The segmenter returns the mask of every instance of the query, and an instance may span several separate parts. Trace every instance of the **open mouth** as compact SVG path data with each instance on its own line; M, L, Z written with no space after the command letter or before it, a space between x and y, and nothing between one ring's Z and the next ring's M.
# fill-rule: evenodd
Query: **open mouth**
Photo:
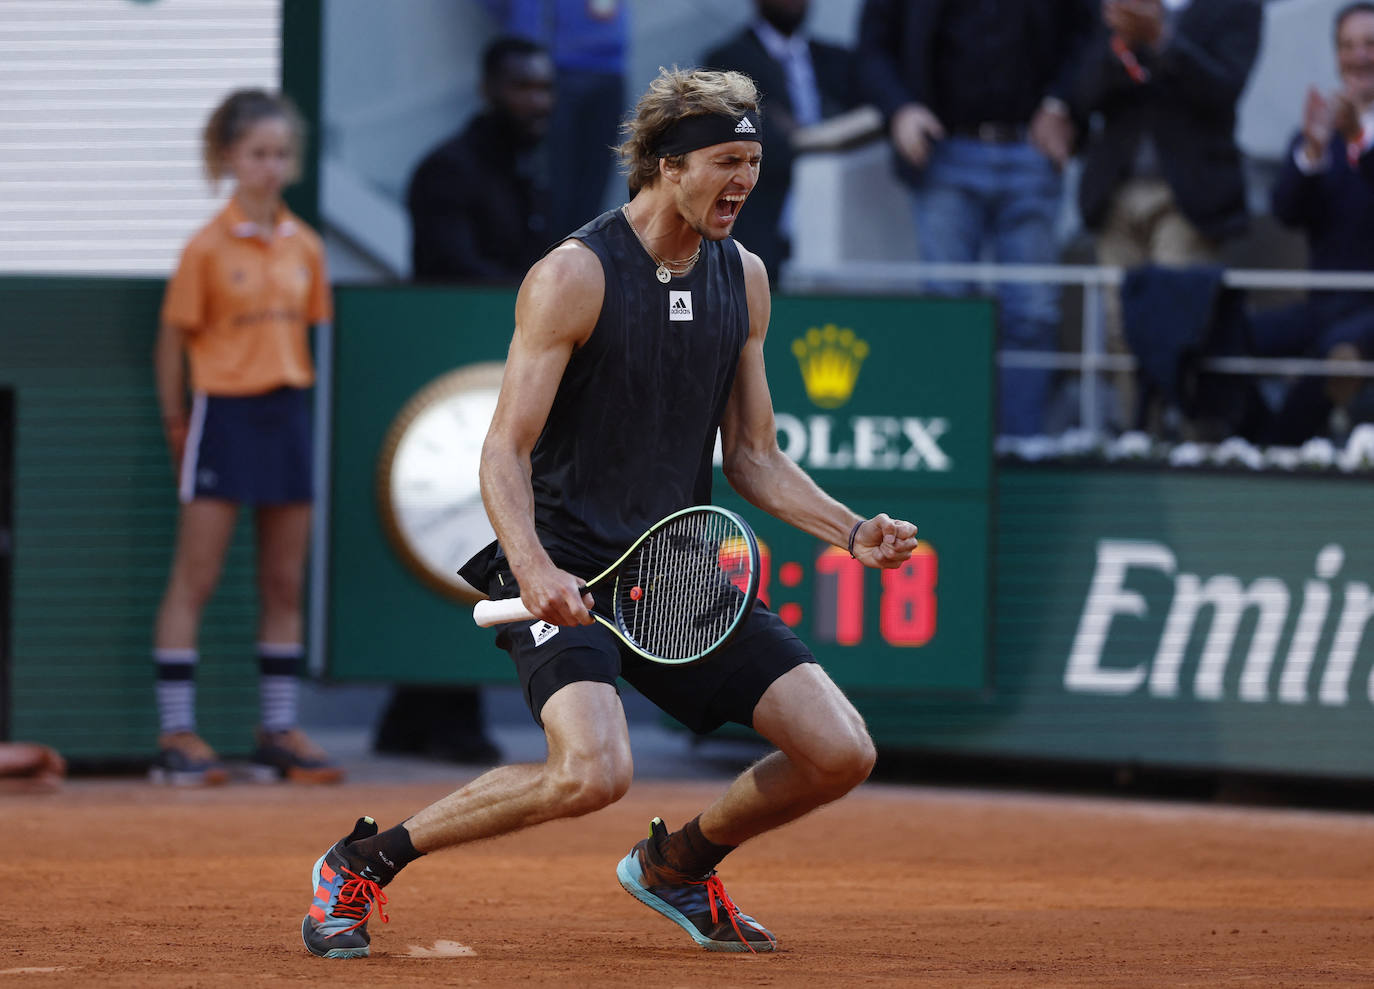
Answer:
M715 210L717 220L724 224L733 223L745 198L743 194L725 195L716 201Z

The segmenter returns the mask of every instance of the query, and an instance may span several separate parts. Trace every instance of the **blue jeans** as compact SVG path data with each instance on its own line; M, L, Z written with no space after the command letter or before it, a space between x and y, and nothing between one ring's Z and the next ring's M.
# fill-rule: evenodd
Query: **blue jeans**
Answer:
M928 262L976 262L988 255L998 263L1053 264L1057 259L1055 228L1062 195L1062 178L1051 162L1026 142L1001 144L956 137L938 142L913 194L913 211L921 260ZM1001 346L1006 349L1056 351L1059 320L1059 288L1050 284L1011 283L999 287ZM1036 369L1002 369L999 373L998 429L1001 435L1034 435L1042 432L1053 371ZM929 282L926 289L939 295L965 295L974 291L970 283Z

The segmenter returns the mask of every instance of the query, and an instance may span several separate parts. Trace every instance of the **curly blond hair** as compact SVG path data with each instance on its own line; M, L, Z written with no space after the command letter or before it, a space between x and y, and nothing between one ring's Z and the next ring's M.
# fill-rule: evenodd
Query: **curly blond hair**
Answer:
M670 127L682 118L698 115L714 114L737 117L748 112L759 113L760 96L754 81L740 72L698 69L684 70L675 66L670 69L660 67L658 75L638 102L634 114L622 124L623 142L617 149L631 194L654 184L659 176L659 158L653 151ZM685 154L666 157L670 164L680 167Z

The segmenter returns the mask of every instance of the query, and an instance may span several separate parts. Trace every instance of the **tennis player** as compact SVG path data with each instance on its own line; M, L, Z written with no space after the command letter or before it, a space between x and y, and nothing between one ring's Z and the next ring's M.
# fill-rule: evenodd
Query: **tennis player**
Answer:
M504 384L482 454L481 491L498 540L463 569L495 598L518 595L539 621L501 625L495 641L512 655L533 715L546 732L548 755L544 764L499 767L384 832L365 816L314 867L315 896L301 930L309 951L330 958L368 955L367 921L387 897L381 888L421 855L603 808L623 796L633 778L629 735L616 684L618 675L691 730L704 733L730 721L751 727L778 748L734 780L716 801L671 834L659 818L616 868L621 885L711 951L773 951L773 933L734 906L715 870L736 846L846 794L869 776L876 754L861 717L798 638L768 609L758 605L735 640L703 661L685 666L663 666L634 656L589 615L594 602L579 585L611 564L650 525L676 509L710 502L713 452L719 431L727 480L751 503L875 567L897 567L916 547L916 526L881 515L866 520L827 495L779 449L763 356L770 306L767 272L757 257L730 239L731 228L758 178L762 154L758 92L748 77L730 72L662 70L641 99L620 151L634 198L580 228L530 269L519 292Z

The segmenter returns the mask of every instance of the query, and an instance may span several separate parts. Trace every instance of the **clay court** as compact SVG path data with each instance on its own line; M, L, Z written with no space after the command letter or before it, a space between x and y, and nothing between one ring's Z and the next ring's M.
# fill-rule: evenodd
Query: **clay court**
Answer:
M656 813L676 827L719 790L717 782L638 780L624 800L603 812L421 860L388 888L390 924L372 921L373 957L335 963L308 956L298 937L314 859L363 812L387 825L452 788L447 782L356 783L325 789L240 785L197 791L158 790L140 781L76 779L55 794L0 797L11 880L0 980L2 986L578 986L695 987L710 986L1367 986L1374 982L1374 821L1364 815L868 784L850 797L731 855L722 873L735 900L776 932L781 950L770 956L712 955L618 888L613 866Z

